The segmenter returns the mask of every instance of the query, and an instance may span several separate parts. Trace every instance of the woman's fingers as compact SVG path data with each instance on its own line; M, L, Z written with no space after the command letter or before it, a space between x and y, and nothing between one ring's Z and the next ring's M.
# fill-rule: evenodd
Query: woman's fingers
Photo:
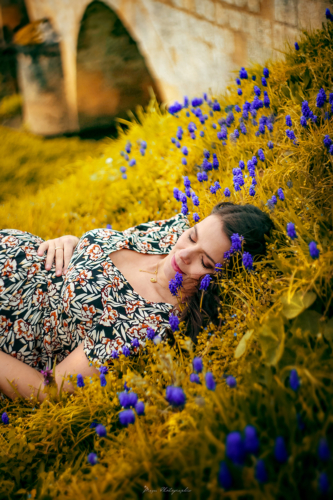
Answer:
M46 250L47 250L49 245L49 241L47 241L43 242L38 248L37 253L39 256L42 256Z
M70 261L73 254L73 244L69 242L65 244L64 249L64 265L63 272L65 273L67 271L68 265Z
M60 276L62 273L64 258L64 248L62 247L57 247L55 250L55 254L56 272L56 276Z

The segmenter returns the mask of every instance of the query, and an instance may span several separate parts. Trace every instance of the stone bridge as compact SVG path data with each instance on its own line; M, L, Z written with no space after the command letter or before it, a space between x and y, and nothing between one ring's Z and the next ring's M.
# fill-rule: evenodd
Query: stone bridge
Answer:
M112 116L119 115L126 109L134 108L137 103L146 103L149 98L149 87L153 89L159 99L168 103L182 99L183 95L201 95L203 91L220 92L234 76L233 71L253 61L263 63L269 58L280 57L286 39L293 43L302 28L320 27L325 18L325 10L332 2L321 0L104 0L104 2L87 0L24 0L31 21L47 18L59 36L62 73L64 102L61 121L52 128L52 133L74 131L105 122ZM48 134L46 122L38 127L44 129L38 133Z

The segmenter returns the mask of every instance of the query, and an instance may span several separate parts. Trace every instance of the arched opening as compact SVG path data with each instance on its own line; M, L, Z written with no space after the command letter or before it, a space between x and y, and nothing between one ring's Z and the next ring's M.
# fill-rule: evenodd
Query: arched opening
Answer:
M126 111L130 109L135 110L136 105L146 105L150 99L149 88L153 89L154 93L158 98L158 91L148 70L136 43L128 32L115 12L101 2L93 1L87 8L81 22L78 40L77 55L77 90L79 125L81 130L102 127L112 126L114 116L128 118Z

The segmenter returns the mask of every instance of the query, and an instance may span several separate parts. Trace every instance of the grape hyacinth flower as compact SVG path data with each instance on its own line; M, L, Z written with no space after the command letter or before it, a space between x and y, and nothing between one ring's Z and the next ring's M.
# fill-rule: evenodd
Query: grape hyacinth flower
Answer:
M259 440L257 435L257 431L255 427L251 425L247 425L244 430L245 437L244 438L244 448L246 453L255 455L258 453L259 449Z
M188 188L190 188L191 184L190 180L189 180L188 176L184 176L183 182L185 187Z
M122 411L119 413L119 418L120 424L124 426L124 427L128 427L129 424L134 424L135 420L135 414L133 410L131 409L127 409Z
M292 369L290 373L289 379L289 383L292 390L296 392L299 388L300 386L300 382L298 374L296 369Z
M226 197L230 197L231 196L231 192L230 192L229 188L225 188L224 192L224 196Z
M333 20L333 16L331 12L330 13L330 9L326 8L325 15L327 19L331 21Z
M318 488L320 493L325 495L329 492L330 486L329 480L327 474L324 472L320 474L318 481ZM332 21L333 19L333 15L331 20Z
M210 274L206 274L201 281L199 290L207 290L211 281L211 277Z
M245 135L247 134L247 130L245 125L243 124L245 123L241 123L240 125L240 129L243 134Z
M285 117L286 125L289 127L293 126L292 125L292 121L290 115L286 115Z
M325 135L323 142L325 146L327 149L331 146L332 142L332 141L329 135Z
M240 79L248 79L248 75L247 72L243 66L239 72L239 75Z
M272 195L271 200L271 201L275 206L277 203L277 199L275 195Z
M186 396L182 388L180 387L168 385L166 389L166 398L169 403L173 406L181 406L185 404L186 400Z
M319 459L324 462L328 462L329 461L331 457L331 453L329 448L327 440L323 437L324 438L321 438L319 442L317 451Z
M318 248L317 249L317 244L313 241L312 240L309 244L309 252L312 259L317 259L319 258L319 254L320 252Z
M200 204L198 196L194 196L193 195L192 200L194 206L199 206L199 202Z
M101 437L106 437L107 433L105 426L104 426L101 424L100 424L96 426L95 430L98 436Z
M176 273L174 279L171 279L169 282L169 289L172 295L175 296L177 295L178 291L182 286L183 280L183 276L181 273L177 272Z
M302 113L307 119L312 117L313 114L309 107L308 102L306 100L302 102L302 108L301 106L302 112Z
M306 118L302 115L300 119L300 123L305 129L307 126L307 122Z
M285 200L285 198L282 188L279 188L277 191L277 193L279 197L280 200L283 201Z
M179 112L182 108L182 105L178 102L176 101L175 103L168 108L169 113L173 115L174 115Z
M214 170L218 170L219 166L219 162L217 158L215 152L213 155L213 160L212 165Z
M193 368L197 373L201 373L203 369L203 365L202 358L200 357L195 357L192 362Z
M254 269L253 268L253 259L250 253L248 252L243 252L242 259L243 264L245 268L245 269L250 270Z
M131 345L134 347L139 347L140 343L139 345L139 340L136 338L131 341Z
M155 332L153 328L149 327L148 327L146 331L146 335L149 340L152 340L154 338L155 334Z
M264 153L262 149L259 149L257 154L258 154L260 161L264 162L265 161L265 157Z
M226 384L231 388L235 388L237 386L237 382L235 378L236 377L234 377L230 375L226 379Z
M239 78L235 78L237 79L235 80L237 85L241 85L241 80Z
M135 408L137 415L144 415L145 413L144 414L145 407L144 403L141 401L139 401L135 406Z
M193 216L194 223L195 222L197 223L200 219L199 215L196 213L194 213Z
M220 104L216 101L214 102L212 107L213 111L221 111L221 109Z
M193 373L191 374L190 375L190 382L200 384L200 379L198 375L194 373Z
M105 387L107 384L107 382L104 374L100 374L100 381L101 387Z
M183 215L187 215L188 213L188 206L186 204L182 204L181 212Z
M235 105L234 110L237 112L241 112L241 108L237 105Z
M203 171L202 176L203 181L208 181L208 176L206 172L204 172Z
M234 251L241 251L241 243L243 238L241 235L240 237L238 233L233 233L233 234L230 239L231 239L232 245L233 252Z
M265 78L268 78L269 76L269 72L268 68L265 67L263 70L263 74Z
M135 159L131 159L129 162L129 166L131 167L136 165L136 160Z
M316 100L316 105L318 108L322 108L327 100L327 97L324 89L322 87L318 92Z
M295 229L295 224L291 222L287 223L287 235L293 240L297 237Z
M287 129L286 132L287 137L291 140L295 140L296 138L296 137L293 130L291 130Z
M266 108L269 108L270 106L270 101L267 91L264 91L264 94L263 103Z
M268 141L267 145L269 149L273 149L274 145L272 141Z
M183 165L187 165L187 161L185 157L182 158L182 163Z
M201 98L194 98L191 103L194 108L202 105L203 103L203 99Z
M259 87L258 86L254 86L254 92L256 96L257 94L258 98L261 94L261 91Z
M186 146L185 145L182 149L182 151L183 155L187 156L188 154L188 150Z
M261 80L262 85L265 87L267 87L267 82L265 77L262 77Z
M212 373L213 372L206 372L205 378L206 386L208 390L215 390L216 384L214 377Z
M226 444L226 456L236 465L243 465L245 456L244 443L240 432L236 431L232 431L227 435Z
M169 318L169 323L171 328L173 332L177 331L179 328L179 318L175 315L171 314Z
M265 465L264 460L260 459L259 459L256 464L255 467L255 477L258 482L262 484L267 482L268 480L268 476Z
M125 147L125 149L126 153L130 154L131 150L131 144L132 143L128 142Z
M5 425L8 425L9 423L9 418L7 413L5 412L3 412L1 416L2 423Z
M126 346L125 345L122 349L122 354L126 357L130 356L131 352L129 348Z
M331 155L333 155L333 144L332 144L329 149L330 156Z
M244 170L245 166L245 164L243 160L240 160L239 163L239 168L242 170Z
M256 75L252 75L252 80L255 81L256 81Z
M225 461L221 461L220 466L220 468L218 474L218 481L221 487L225 490L227 490L231 488L232 484L232 477L229 469Z
M286 462L288 458L288 454L284 439L282 436L280 436L276 438L274 449L274 455L277 461L281 463L282 463Z
M299 45L296 41L294 45L297 52L298 50L299 52Z
M251 185L249 189L249 195L251 196L255 196L256 193L254 187Z
M87 459L88 463L92 464L90 465L95 465L98 461L97 455L95 453L91 452L92 453L88 454Z
M77 386L80 387L80 388L85 386L82 375L80 374L78 374L77 377Z
M238 88L237 93L240 97L243 93L242 89Z

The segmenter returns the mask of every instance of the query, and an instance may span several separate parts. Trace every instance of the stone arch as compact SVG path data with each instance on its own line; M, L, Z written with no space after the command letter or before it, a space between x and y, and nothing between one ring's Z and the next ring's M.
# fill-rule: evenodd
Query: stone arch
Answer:
M87 7L81 20L77 45L77 99L79 126L81 130L94 127L101 127L110 125L114 116L128 118L127 110L134 110L137 105L147 105L150 97L149 89L152 88L156 96L160 98L158 89L149 71L136 43L114 10L99 0L94 0Z

